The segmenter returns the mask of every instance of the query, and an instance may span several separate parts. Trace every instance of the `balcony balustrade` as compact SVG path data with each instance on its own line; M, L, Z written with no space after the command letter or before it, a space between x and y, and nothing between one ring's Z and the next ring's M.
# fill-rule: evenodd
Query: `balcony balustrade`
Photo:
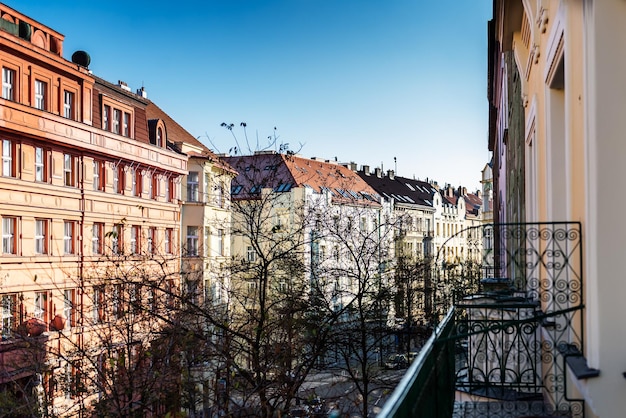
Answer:
M529 223L525 224L495 224L472 228L473 245L482 255L482 262L477 265L460 261L456 263L445 262L439 255L435 262L431 295L434 307L433 320L440 324L381 412L378 417L561 417L584 418L584 401L575 397L569 375L575 378L592 378L600 372L587 367L583 342L584 316L581 229L580 223ZM445 254L443 247L438 254Z

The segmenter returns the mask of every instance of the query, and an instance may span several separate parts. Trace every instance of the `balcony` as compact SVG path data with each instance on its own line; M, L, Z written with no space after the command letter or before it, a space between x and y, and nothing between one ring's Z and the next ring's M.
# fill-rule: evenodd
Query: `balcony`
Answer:
M584 319L581 229L580 223L538 223L534 224L499 224L482 226L472 231L476 240L472 243L483 256L480 266L452 265L436 261L433 287L436 330L378 416L383 417L561 417L584 418L584 401L573 396L573 379L593 378L600 372L587 366L582 332Z

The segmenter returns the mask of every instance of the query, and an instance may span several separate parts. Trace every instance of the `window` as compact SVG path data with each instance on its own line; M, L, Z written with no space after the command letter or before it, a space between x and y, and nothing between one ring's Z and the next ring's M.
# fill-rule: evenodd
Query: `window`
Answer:
M35 147L35 180L39 182L49 182L49 156L48 151L41 147Z
M140 252L141 229L141 227L139 226L134 225L131 229L130 248L131 253L134 254L139 254Z
M142 190L143 186L142 179L142 173L140 169L133 169L132 188L132 192L133 196L140 197L142 196Z
M210 256L210 228L206 226L204 227L203 240L203 256L206 257Z
M123 250L123 224L116 224L113 228L111 235L111 243L112 253L117 255L122 254Z
M2 142L2 175L6 177L15 177L16 172L15 168L16 166L14 158L15 154L15 143L9 140L4 139Z
M158 127L156 137L156 145L159 147L163 147L163 131L161 127Z
M156 307L155 292L152 284L149 284L146 290L146 300L147 306L150 312L154 312L156 311Z
M113 109L112 127L111 131L116 134L120 134L121 116L121 111L118 109Z
M94 323L100 323L105 320L104 299L104 286L95 286L93 289L93 298L92 303L93 309L92 314L93 312L93 319Z
M42 110L46 110L47 87L47 83L40 80L35 80L35 108Z
M247 261L250 262L255 262L256 260L256 251L255 251L253 246L247 246Z
M198 202L198 172L189 172L187 179L187 202Z
M15 101L16 71L5 67L3 67L2 72L2 98L8 100Z
M74 93L66 90L64 90L63 114L65 118L73 119L74 113Z
M150 198L151 199L155 200L158 198L159 192L159 178L157 174L156 173L152 173L150 180L149 192Z
M15 329L17 325L17 296L14 294L6 294L1 296L2 324L2 338L5 339L11 337L12 333Z
M224 206L224 189L222 184L217 184L214 189L215 195L215 202L218 207L223 208Z
M113 296L112 294L113 302L113 313L114 317L118 319L122 317L124 312L123 305L123 285L118 283L113 286Z
M75 166L75 157L69 154L64 154L64 186L75 186L76 182L75 173L76 173Z
M126 137L130 137L130 113L124 111L123 116L123 126L122 135Z
M125 184L125 174L124 167L120 164L118 164L113 171L114 174L113 183L114 192L120 194L124 194Z
M76 319L74 314L75 300L75 296L76 292L75 289L65 289L64 292L64 297L63 314L67 321L66 323L71 327L76 325Z
M148 231L147 244L147 253L149 254L153 254L155 253L155 249L154 244L156 240L156 228L152 227L150 227Z
M110 106L104 104L103 109L102 129L106 130L110 130L110 120L111 110Z
M219 229L217 230L218 240L218 255L223 256L225 255L225 245L224 238L225 238L223 229Z
M187 226L187 256L198 256L198 226Z
M172 202L174 201L175 193L175 185L173 177L169 177L166 182L165 185L166 190L165 191L166 201L168 202Z
M367 232L367 220L365 217L361 217L360 222L360 230L363 232Z
M48 220L42 219L35 219L35 254L47 254L48 250L48 243L49 237L48 226Z
M164 241L165 247L165 253L168 254L172 254L173 252L172 248L173 236L173 229L169 228L165 230L165 243Z
M94 223L92 227L92 254L103 254L103 239L104 223Z
M2 252L5 254L16 254L17 247L16 242L16 230L17 218L13 217L2 217Z
M33 313L34 317L48 323L47 311L46 307L47 303L47 292L36 292L35 295L34 308Z
M75 243L74 239L75 235L75 221L64 221L64 254L75 254Z
M93 160L93 190L104 191L106 178L105 177L105 165L103 161Z

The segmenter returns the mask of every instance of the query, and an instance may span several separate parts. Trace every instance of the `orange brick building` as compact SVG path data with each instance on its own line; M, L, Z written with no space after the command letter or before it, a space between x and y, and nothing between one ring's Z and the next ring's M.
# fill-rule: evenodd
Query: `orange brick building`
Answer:
M168 136L168 127L163 119L148 119L147 109L152 105L143 89L133 93L122 81L116 85L94 76L89 69L89 55L75 52L71 62L63 58L64 35L0 3L0 65L2 72L2 94L0 98L0 140L2 152L2 170L0 174L0 210L2 241L0 260L0 291L3 338L0 342L0 395L39 403L45 397L48 406L71 416L80 408L71 387L57 382L68 381L79 372L75 365L65 361L63 351L69 346L76 348L87 346L95 328L104 318L102 302L114 290L109 284L108 269L159 256L166 259L162 269L175 278L180 269L178 246L180 233L179 178L187 172L187 157L167 145L177 140ZM35 352L33 346L46 349Z

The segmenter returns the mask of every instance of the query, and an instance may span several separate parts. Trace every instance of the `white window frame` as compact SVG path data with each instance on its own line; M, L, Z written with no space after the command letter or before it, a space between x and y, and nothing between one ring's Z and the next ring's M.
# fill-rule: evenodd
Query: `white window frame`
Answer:
M76 185L75 172L75 166L74 168L75 161L75 157L70 154L64 154L63 170L64 172L64 185L72 187Z
M47 296L46 292L35 292L34 304L33 315L34 317L43 321L47 320L46 315L46 310Z
M8 100L15 101L15 97L16 75L17 72L13 69L8 68L3 66L2 71L2 99Z
M16 307L17 298L15 294L6 294L1 296L1 307L2 327L1 331L2 337L6 338L11 337L16 324Z
M42 110L46 110L47 83L41 80L35 79L35 108Z
M75 221L64 221L64 254L70 255L75 253L75 243L74 239L75 233Z
M35 219L35 235L34 233L35 241L35 254L43 255L48 253L48 247L49 225L49 221L46 219Z
M16 236L17 218L13 217L2 217L2 254L16 254L17 249L16 240Z
M199 172L189 172L187 179L187 202L198 202L199 195L199 189L198 191L199 183L198 185L199 179Z
M70 91L66 90L64 90L63 99L64 99L63 104L63 114L65 118L72 119L74 118L73 112L74 108L74 101L75 103L74 93Z
M66 319L66 327L70 327L74 325L74 315L75 293L74 289L64 289L64 295L63 314Z
M35 180L38 182L47 182L46 163L46 150L42 147L35 147Z
M92 254L98 254L98 255L103 253L102 242L103 231L104 227L102 223L94 223L92 227Z
M15 173L13 160L14 152L14 145L12 141L7 139L2 139L2 176L7 177L15 177Z

